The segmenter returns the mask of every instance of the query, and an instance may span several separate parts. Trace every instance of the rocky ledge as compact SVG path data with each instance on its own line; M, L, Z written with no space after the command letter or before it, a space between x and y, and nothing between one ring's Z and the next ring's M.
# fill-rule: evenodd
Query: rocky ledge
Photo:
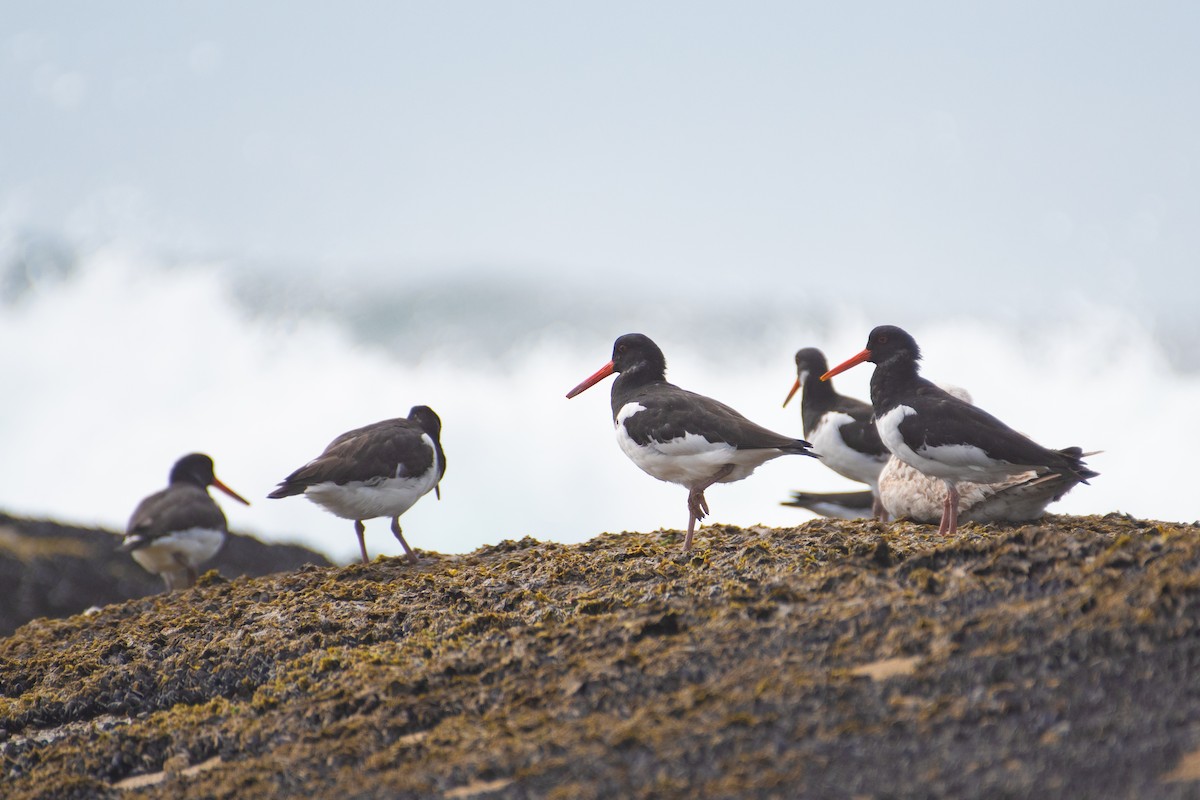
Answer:
M949 539L927 526L818 520L790 529L706 527L692 553L681 553L679 532L605 534L578 546L511 540L460 557L427 553L415 569L400 559L228 581L210 572L193 590L132 600L63 620L34 620L0 643L0 776L6 797L388 797L480 798L699 797L1195 797L1200 782L1200 527L1112 516L1054 517L1023 526L965 525Z

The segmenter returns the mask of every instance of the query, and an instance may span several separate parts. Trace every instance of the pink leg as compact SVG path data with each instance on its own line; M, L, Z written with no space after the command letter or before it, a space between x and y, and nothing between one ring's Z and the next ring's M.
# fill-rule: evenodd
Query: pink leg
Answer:
M949 482L945 482L946 488L946 494L943 500L943 505L942 514L939 526L938 535L945 535L949 528L949 523L951 514L950 507L950 495L954 485Z
M952 535L957 532L959 504L960 496L955 483L948 486L948 505L950 513L950 521L948 535Z
M688 499L689 519L688 529L683 548L685 552L691 549L696 522L710 514L704 494L705 490L731 473L733 469L733 464L724 466L711 478L703 484L690 488Z
M938 535L952 535L957 531L958 509L960 496L956 484L950 481L945 481L946 489L946 495L943 505L943 512Z

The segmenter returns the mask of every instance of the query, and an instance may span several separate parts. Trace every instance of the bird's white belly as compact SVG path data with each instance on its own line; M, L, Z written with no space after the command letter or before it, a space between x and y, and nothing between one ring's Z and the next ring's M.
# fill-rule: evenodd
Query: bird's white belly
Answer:
M616 437L621 450L643 471L660 480L692 487L710 482L715 474L728 465L732 465L732 471L718 482L727 483L748 477L761 463L784 454L779 450L771 449L739 450L731 444L720 442L711 442L700 435L689 433L667 442L650 442L645 445L638 445L628 435L622 422L645 408L635 402L622 407L616 418Z
M981 448L968 444L942 445L922 448L917 452L905 443L899 429L900 423L907 417L916 413L912 407L900 405L894 408L877 420L877 428L882 441L892 454L923 474L953 482L968 481L979 483L993 483L1027 470L1026 466L1015 465L990 459Z
M332 482L325 482L308 487L305 492L306 497L335 515L347 519L362 520L380 517L395 517L403 514L436 485L438 473L436 461L423 475L406 478L389 478L376 481L355 481L340 485Z
M147 571L157 574L161 574L178 570L182 567L194 567L210 559L220 550L225 538L225 532L217 529L191 528L161 537L146 546L131 551L132 558Z
M836 412L829 412L822 416L818 424L808 437L814 452L821 456L823 464L839 474L852 480L870 485L873 489L877 488L879 474L886 463L886 457L873 456L856 451L846 444L838 428L854 419L847 414Z

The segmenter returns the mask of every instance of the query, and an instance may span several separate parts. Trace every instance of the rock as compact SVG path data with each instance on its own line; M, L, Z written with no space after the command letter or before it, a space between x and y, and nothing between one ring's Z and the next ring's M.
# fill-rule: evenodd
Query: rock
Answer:
M1200 538L1190 526L1120 517L1047 517L1030 526L962 525L954 537L938 537L934 526L821 520L785 530L704 527L692 552L679 552L679 532L604 534L578 546L511 540L458 557L427 553L416 567L390 557L342 568L312 567L266 577L203 581L193 590L114 603L85 616L31 622L0 644L0 775L7 798L130 796L117 787L137 787L137 797L846 797L1188 797L1198 792L1195 666L1200 663Z
M0 514L0 582L5 602L0 603L0 636L8 635L25 622L40 617L59 617L82 612L93 606L102 606L163 591L162 579L143 570L127 553L116 552L122 535L100 529L69 526L53 522L23 519ZM292 571L306 564L329 565L329 560L319 553L296 545L264 543L250 536L231 534L221 551L200 569L217 571L224 578Z

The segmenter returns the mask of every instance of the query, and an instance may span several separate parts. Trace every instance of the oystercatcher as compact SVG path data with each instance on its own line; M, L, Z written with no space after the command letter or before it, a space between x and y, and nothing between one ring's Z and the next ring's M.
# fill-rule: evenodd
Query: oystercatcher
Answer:
M1044 448L981 409L955 397L918 374L919 347L911 335L896 326L878 326L871 332L864 350L823 374L824 381L866 360L877 365L871 380L871 398L880 438L895 456L924 474L941 479L948 489L938 532L955 533L959 507L959 482L995 483L1034 469L1038 474L1055 473L1070 481L1087 483L1087 479L1099 475L1085 466L1081 447L1053 450Z
M364 536L364 520L380 517L391 517L391 530L406 552L408 561L415 564L419 558L403 537L398 518L432 489L440 499L440 481L445 473L446 461L440 440L441 421L432 409L424 405L412 407L408 417L385 420L347 432L334 439L318 457L291 473L267 497L275 499L300 494L339 517L353 520L363 563L369 563Z
M220 550L228 534L226 518L206 488L213 486L240 502L249 505L246 500L216 478L212 459L203 453L192 453L179 459L170 471L168 487L143 499L135 509L128 523L125 537L118 550L130 553L134 560L145 569L163 577L168 592L193 586L197 579L197 566L211 558Z
M838 394L830 381L822 381L821 377L828 369L826 358L820 349L810 347L799 350L794 354L798 378L783 403L784 408L802 387L801 416L804 435L811 441L814 452L821 456L823 464L844 477L871 486L873 501L869 513L880 520L887 521L887 511L879 500L878 477L890 455L880 438L873 420L871 405L860 400Z
M960 520L975 522L1023 522L1042 518L1048 504L1058 500L1076 485L1077 481L1052 472L1039 475L1036 470L1029 470L996 483L962 482L958 484L959 497L958 510ZM944 483L939 479L926 476L893 455L879 476L879 495L883 503L895 518L930 524L939 520L947 495ZM941 385L948 393L967 403L973 402L969 393L959 386Z
M612 386L611 404L618 442L623 452L641 469L657 479L688 487L689 522L683 550L691 549L696 521L702 519L710 512L703 492L713 484L740 481L766 461L788 454L816 456L806 441L777 434L750 421L729 406L670 384L665 379L666 362L661 349L643 334L625 334L615 341L612 360L565 395L572 398L614 373L620 373Z

